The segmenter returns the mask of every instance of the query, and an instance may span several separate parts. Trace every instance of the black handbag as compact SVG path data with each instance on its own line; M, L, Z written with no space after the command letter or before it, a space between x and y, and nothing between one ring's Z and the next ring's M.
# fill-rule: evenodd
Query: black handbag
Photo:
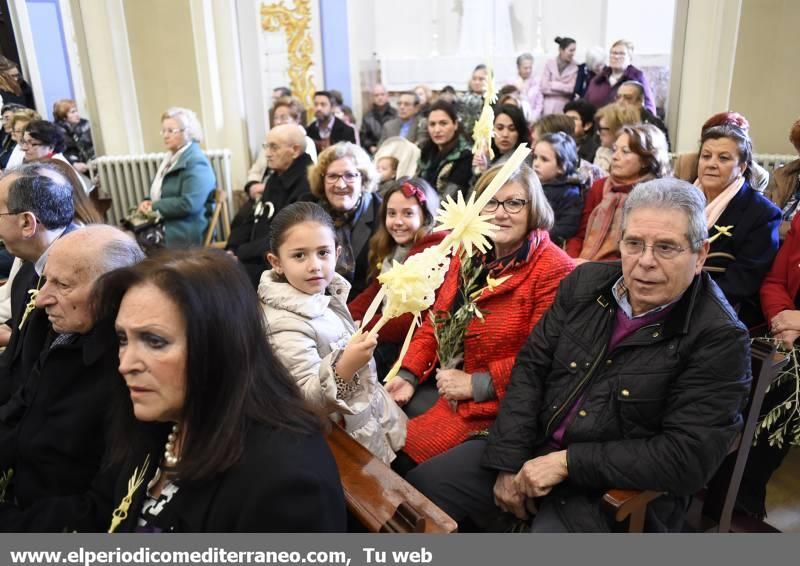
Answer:
M132 209L127 217L123 218L121 222L122 227L133 234L137 242L144 252L148 255L155 251L165 247L165 232L164 219L156 210L149 213L142 213L136 209Z

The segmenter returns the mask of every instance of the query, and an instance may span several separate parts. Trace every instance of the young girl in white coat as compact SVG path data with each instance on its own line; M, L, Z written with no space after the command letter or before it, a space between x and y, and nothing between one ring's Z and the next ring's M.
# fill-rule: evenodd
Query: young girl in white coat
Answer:
M346 305L350 284L334 271L339 250L336 244L332 219L318 204L299 202L282 209L272 220L269 261L273 268L262 274L258 291L268 325L268 337L278 357L293 376L305 398L315 406L321 407L355 439L388 464L404 445L406 432L406 416L378 382L372 355L378 339L361 335L350 341L356 329Z

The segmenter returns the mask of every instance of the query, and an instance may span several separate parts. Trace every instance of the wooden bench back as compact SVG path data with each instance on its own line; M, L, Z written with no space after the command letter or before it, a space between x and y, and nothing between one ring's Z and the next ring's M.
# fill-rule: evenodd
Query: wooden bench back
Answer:
M337 424L328 436L328 442L336 461L349 510L369 532L405 532L448 533L457 531L457 523L389 467L351 437Z

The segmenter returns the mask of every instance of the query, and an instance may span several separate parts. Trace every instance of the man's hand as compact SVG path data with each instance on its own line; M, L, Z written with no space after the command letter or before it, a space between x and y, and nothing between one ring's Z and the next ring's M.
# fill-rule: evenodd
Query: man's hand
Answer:
M472 379L472 375L457 369L439 369L436 373L437 387L439 394L446 399L450 401L458 401L473 399Z
M494 497L495 503L502 511L512 513L518 518L524 520L529 518L525 503L526 503L526 495L518 489L515 479L516 475L510 472L500 472L497 477L494 487Z
M415 392L414 386L404 379L398 377L394 377L385 384L385 388L395 402L400 406L406 405Z
M568 477L567 466L567 450L561 450L527 461L515 478L516 488L522 493L529 497L541 497L546 495L558 484Z
M258 201L261 197L265 189L264 183L255 183L248 188L250 198L254 201Z

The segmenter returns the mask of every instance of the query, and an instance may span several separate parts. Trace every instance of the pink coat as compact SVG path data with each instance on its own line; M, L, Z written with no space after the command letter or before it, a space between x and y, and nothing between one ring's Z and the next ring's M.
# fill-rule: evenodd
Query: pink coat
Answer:
M578 65L572 61L560 74L558 70L557 58L547 60L544 66L540 82L540 90L544 98L542 115L558 113L563 113L564 105L572 99L578 72Z

